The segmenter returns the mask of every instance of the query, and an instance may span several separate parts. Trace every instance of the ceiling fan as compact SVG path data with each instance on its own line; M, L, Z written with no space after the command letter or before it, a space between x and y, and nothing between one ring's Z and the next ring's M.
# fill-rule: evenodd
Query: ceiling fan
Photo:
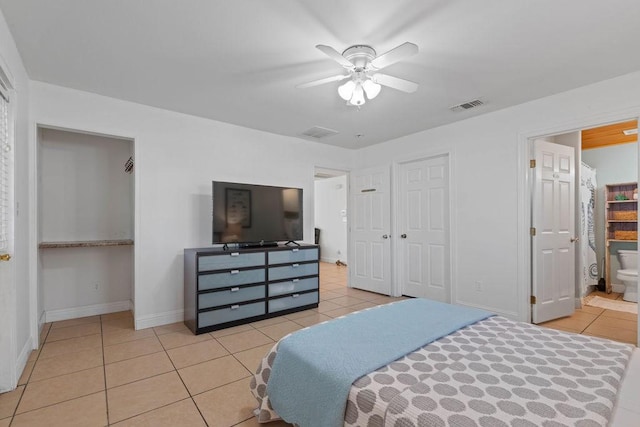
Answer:
M347 48L341 54L332 47L324 45L315 45L318 49L342 66L348 73L325 78L295 86L299 88L308 88L336 81L349 80L338 88L338 93L349 105L360 106L366 102L365 97L370 100L376 97L381 90L381 86L385 86L408 93L414 93L418 87L418 83L377 72L382 69L417 53L418 53L418 46L410 42L406 42L379 56L376 55L376 51L369 45L354 45Z

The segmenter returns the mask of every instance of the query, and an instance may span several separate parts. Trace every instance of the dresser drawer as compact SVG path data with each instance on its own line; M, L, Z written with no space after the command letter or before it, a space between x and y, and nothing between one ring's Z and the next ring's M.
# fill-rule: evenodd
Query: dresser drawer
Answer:
M229 272L205 274L199 275L198 280L198 290L204 290L248 284L257 283L263 283L265 280L265 269L253 269L251 270L233 270Z
M319 302L318 297L318 292L309 292L311 293L299 294L295 294L290 296L269 300L269 312L271 313L303 306L312 304L316 304Z
M313 275L318 275L318 263L310 263L308 264L294 264L286 266L276 267L269 267L269 281L291 278Z
M230 269L257 266L265 265L265 252L248 253L230 252L229 253L221 254L200 256L198 259L198 271L207 271L223 269Z
M288 281L275 283L271 283L268 285L269 293L269 297L272 297L287 294L305 291L310 290L317 290L319 285L317 276L312 278L300 279L295 279Z
M198 327L200 328L238 320L266 314L265 313L265 302L258 302L256 303L241 305L237 305L227 308L219 309L201 313L198 314Z
M253 300L261 299L265 298L265 285L256 286L241 288L235 287L228 290L213 292L198 295L199 305L199 309L231 304Z
M318 260L318 248L307 249L293 248L288 250L272 251L268 253L268 262L270 265L277 264L289 263Z

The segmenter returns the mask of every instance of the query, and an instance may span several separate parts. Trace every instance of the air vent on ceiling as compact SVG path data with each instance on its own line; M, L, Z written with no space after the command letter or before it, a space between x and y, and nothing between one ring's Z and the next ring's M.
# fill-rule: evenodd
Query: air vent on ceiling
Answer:
M319 126L315 126L303 132L302 135L312 138L316 139L320 139L328 137L339 133L337 131Z
M477 99L463 103L450 107L451 112L452 111L459 111L471 109L480 106L484 104L483 102L478 99Z

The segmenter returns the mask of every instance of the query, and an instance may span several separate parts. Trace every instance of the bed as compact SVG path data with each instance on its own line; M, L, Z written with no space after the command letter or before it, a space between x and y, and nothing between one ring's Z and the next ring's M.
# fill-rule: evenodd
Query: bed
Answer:
M262 360L251 381L251 389L258 402L256 413L259 423L281 419L304 427L321 426L459 426L576 426L584 427L609 425L614 414L620 387L634 349L631 345L553 330L488 314L478 316L476 312L460 325L453 325L451 331L445 330L460 315L456 311L449 320L438 312L430 320L416 319L406 314L409 305L427 302L429 309L460 310L457 306L414 299L368 309L301 330L280 340ZM335 360L353 360L354 365L374 363L369 356L342 354L345 349L329 346L323 354L312 348L313 357L304 355L310 341L303 342L304 351L290 355L289 343L299 335L313 338L317 332L333 335L341 323L355 321L364 318L363 324L373 323L369 330L359 324L357 334L347 338L347 341L377 342L366 353L383 353L389 341L393 347L411 346L411 343L395 342L397 331L408 329L428 331L424 342L357 377L344 379L339 369L334 373ZM337 392L319 383L325 379L347 382L347 388ZM445 323L444 335L434 338L430 324ZM325 401L327 393L332 400Z

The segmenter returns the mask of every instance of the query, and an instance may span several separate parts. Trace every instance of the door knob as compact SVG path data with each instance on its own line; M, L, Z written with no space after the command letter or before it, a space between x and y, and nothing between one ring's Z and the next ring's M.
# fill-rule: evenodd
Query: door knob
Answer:
M576 243L575 242L579 241L579 237L574 237L570 239L571 244L572 243Z
M1 254L0 257L0 261L9 261L11 258L12 257L8 254Z
M404 239L408 238L407 237L407 234L402 234L400 237Z
M389 236L386 234L385 234L381 237L384 239L388 239Z

